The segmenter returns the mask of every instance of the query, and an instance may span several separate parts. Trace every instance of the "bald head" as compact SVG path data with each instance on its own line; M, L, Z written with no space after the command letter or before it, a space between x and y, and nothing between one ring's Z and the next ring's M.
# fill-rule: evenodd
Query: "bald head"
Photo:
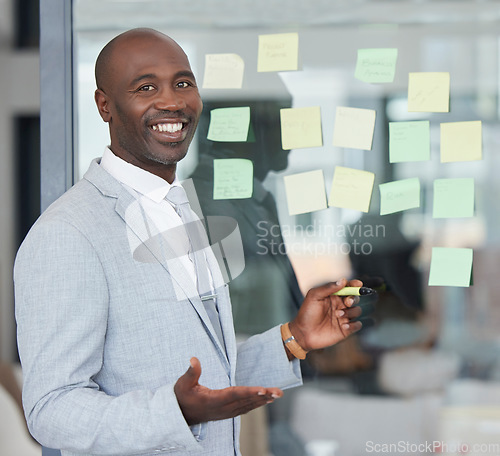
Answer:
M147 28L137 28L125 32L112 39L100 52L96 61L95 68L95 77L97 88L106 92L112 79L113 71L113 62L117 53L127 52L127 46L133 42L144 41L162 41L167 42L171 45L176 47L183 52L179 45L170 37L156 30Z

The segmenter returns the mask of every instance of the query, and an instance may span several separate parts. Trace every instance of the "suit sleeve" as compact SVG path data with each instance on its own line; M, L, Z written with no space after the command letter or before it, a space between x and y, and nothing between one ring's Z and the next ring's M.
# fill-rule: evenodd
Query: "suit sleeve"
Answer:
M99 258L90 240L69 223L44 219L44 223L37 223L29 234L18 253L14 271L19 350L24 374L23 398L26 417L31 433L42 445L74 452L108 455L124 455L175 450L187 452L199 450L200 444L185 421L173 391L173 384L167 384L154 391L138 390L114 397L103 392L93 379L103 365L103 349L106 336L109 299L106 278Z
M261 334L253 336L238 346L236 380L238 385L252 386L275 387L283 389L294 387L302 385L302 380L299 360L296 359L290 362L286 354L281 337L280 326L277 326Z

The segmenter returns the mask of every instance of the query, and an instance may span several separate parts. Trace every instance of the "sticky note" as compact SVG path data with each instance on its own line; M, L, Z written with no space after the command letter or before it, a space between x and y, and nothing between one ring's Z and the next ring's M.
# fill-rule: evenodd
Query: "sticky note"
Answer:
M205 89L241 89L242 87L245 63L243 59L238 54L207 54L205 57L205 67L203 83L202 87Z
M390 163L394 163L420 161L425 161L430 159L430 121L408 121L406 122L389 122L389 159Z
M357 62L355 72L355 78L367 83L388 83L393 82L395 76L396 64L398 52L397 48L375 48L373 49L358 49L357 58Z
M450 84L450 74L445 72L420 72L416 73L409 73L408 96L408 112L449 112Z
M433 247L432 253L428 286L446 286L469 287L471 283L472 277L473 250L468 248L449 248Z
M286 71L294 71L298 69L298 52L299 40L298 33L286 33L282 34L259 35L259 39L258 54L258 61L257 72Z
M280 110L280 116L282 140L282 148L285 150L300 148L319 147L323 146L322 138L321 115L319 106L317 107L291 108L284 108Z
M250 116L250 107L233 107L231 108L219 108L211 110L210 115L210 123L207 138L210 140L220 142L246 142L249 134Z
M368 212L372 193L375 175L371 172L338 166L337 166L334 173L333 182L329 198L328 205L343 208L358 210L364 212Z
M288 206L289 214L292 215L307 213L327 208L326 195L324 185L323 170L316 170L285 176L284 181Z
M440 123L440 138L441 162L473 161L482 159L482 121L466 121L464 122Z
M374 110L345 107L337 107L335 121L333 137L333 145L339 147L360 149L367 150L371 150L374 130L376 113Z
M242 199L251 197L253 190L253 164L251 160L235 158L233 159L214 159L214 183L213 200L230 199Z
M434 183L433 208L433 218L439 218L464 217L472 217L474 214L474 178L448 178L446 179L436 179Z
M420 182L418 178L410 178L382 184L379 185L381 199L380 204L380 215L385 215L413 208L420 207Z

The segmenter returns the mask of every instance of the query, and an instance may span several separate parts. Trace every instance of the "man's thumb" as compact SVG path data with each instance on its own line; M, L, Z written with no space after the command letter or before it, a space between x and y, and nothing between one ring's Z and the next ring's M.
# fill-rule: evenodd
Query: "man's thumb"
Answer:
M200 362L196 357L192 357L190 360L190 366L186 372L183 376L187 381L193 385L193 386L197 384L199 379L201 375L201 366Z

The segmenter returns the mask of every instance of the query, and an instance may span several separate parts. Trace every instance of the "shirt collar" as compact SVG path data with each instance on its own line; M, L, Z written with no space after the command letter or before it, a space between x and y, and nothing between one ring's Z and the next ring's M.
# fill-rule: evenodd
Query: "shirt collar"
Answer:
M158 203L164 199L172 186L180 184L176 176L172 184L157 176L139 167L125 161L113 153L109 147L106 147L103 154L100 164L105 170L121 183L129 187L135 191Z

